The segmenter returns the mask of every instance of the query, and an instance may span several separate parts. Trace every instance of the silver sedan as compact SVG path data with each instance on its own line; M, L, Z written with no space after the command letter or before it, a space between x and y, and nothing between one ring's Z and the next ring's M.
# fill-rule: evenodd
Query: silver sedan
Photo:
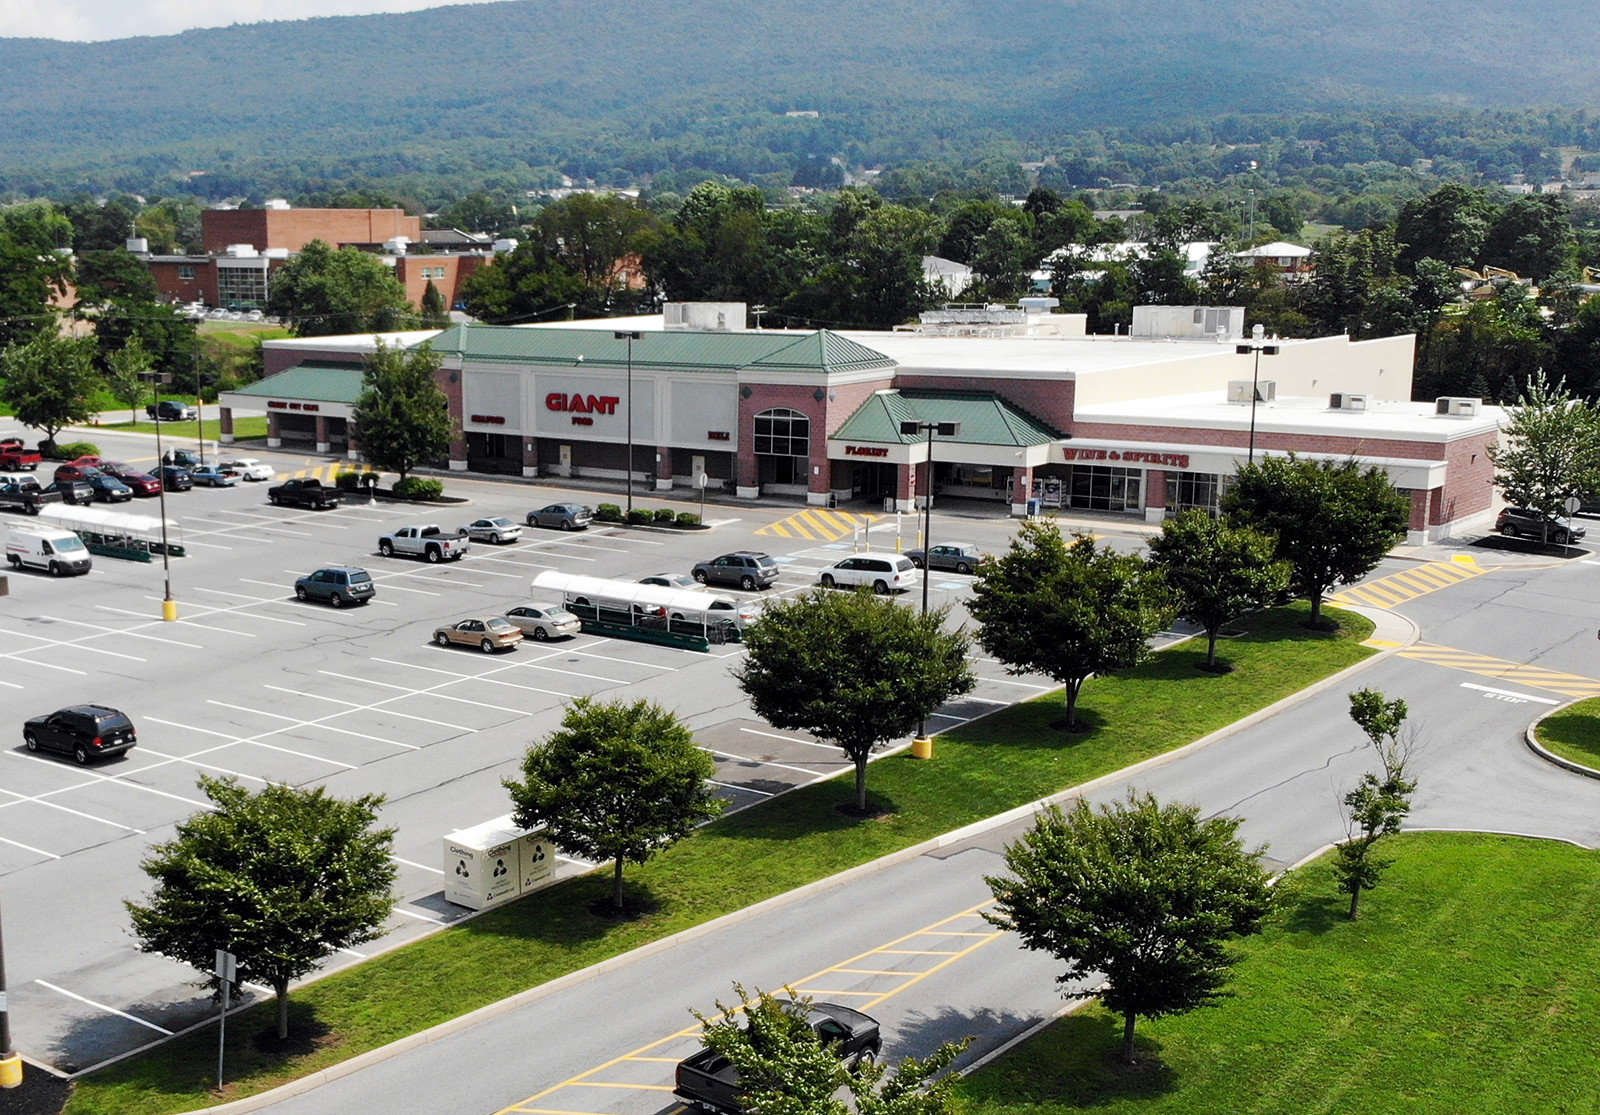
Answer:
M506 612L504 618L537 641L544 641L552 638L574 636L581 630L581 622L577 616L560 605L534 604L513 607Z
M461 529L472 541L499 544L506 542L514 542L520 539L522 527L509 518L503 517L485 517L464 525Z

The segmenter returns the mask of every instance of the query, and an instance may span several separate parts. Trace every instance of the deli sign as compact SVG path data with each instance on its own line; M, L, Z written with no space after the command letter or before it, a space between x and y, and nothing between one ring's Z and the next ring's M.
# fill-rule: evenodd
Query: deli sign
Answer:
M1173 467L1187 470L1190 458L1188 454L1124 450L1112 450L1070 447L1062 447L1064 461L1111 461Z
M572 425L593 426L592 414L615 415L620 398L615 396L584 395L580 393L553 392L546 395L545 404L547 409L554 412L565 412L572 415Z

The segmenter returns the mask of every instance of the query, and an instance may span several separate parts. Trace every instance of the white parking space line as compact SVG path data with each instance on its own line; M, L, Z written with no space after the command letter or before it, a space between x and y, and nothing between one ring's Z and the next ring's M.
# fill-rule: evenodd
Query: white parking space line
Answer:
M528 709L514 709L439 692L439 687L420 690L408 687L327 671L318 671L325 675L384 688L400 690L407 696L427 696L507 713L519 717L528 715ZM500 684L539 693L571 699L577 695L502 682ZM488 678L474 678L458 675L457 680L493 681Z
M490 675L512 668L508 664L482 675L463 674L438 668L378 658L373 661L449 676L452 681L421 689L398 686L389 686L390 688L403 689L412 694L436 696L446 699L476 703L464 698L454 697L438 691L445 686L465 681L484 682L573 700L578 695L497 679ZM359 679L337 674L330 674L348 680L366 680L371 684L386 685L369 679ZM527 715L527 710L500 709L520 715ZM500 708L485 704L486 708Z
M773 793L735 784L721 782L711 779L707 779L708 784L738 792L755 794L765 798L775 797Z
M400 712L382 707L385 703L398 698L386 698L384 702L363 704L341 700L316 694L309 694L279 686L265 685L265 688L295 695L299 697L320 700L347 706L350 711L369 711L380 710L386 715L460 731L462 727L459 723L452 723Z
M701 749L714 756L719 756L739 762L772 767L809 775L815 778L832 777L831 772L821 772L802 767L769 760L761 760L714 748L698 745Z
M76 994L41 979L36 979L34 982L50 990L108 1013L128 1020L167 1036L172 1036L173 1032L153 1023L136 1016Z
M677 672L682 668L643 662L574 649L563 649L551 653L548 657L569 654L592 658L666 672Z
M837 750L837 745L761 731L744 727L740 727L739 731L751 734L784 741L832 750Z
M996 683L1027 688L1042 692L1052 690L1054 686L1022 682L1007 678L983 677L978 680L988 683Z
M388 581L395 576L403 576L406 574L393 574L385 579L374 578L374 580L379 580L386 588L394 591L409 592L439 597L444 594L426 590L391 584Z
M13 840L4 837L0 837L0 843L5 843L32 853L54 860L63 858L53 853Z
M6 681L0 680L0 685L8 688L19 689L19 690L24 688L24 686Z
M81 676L89 676L87 671L58 665L33 658L23 658L24 653L33 653L44 648L38 647L32 647L27 650L0 654L0 658L9 659L25 662L30 665L69 673ZM50 643L49 646L68 645L64 643Z
M480 568L475 564L473 567L473 572L478 575L488 575L518 580L524 579L520 575L511 573L505 573L497 571ZM465 582L452 581L448 583L463 585L467 587L481 588L484 586L478 585L469 585Z
M330 714L329 717L309 720L209 699L206 703L258 716L289 721L291 726L304 727L311 727L386 744L410 750L422 750L419 745L409 744L351 730L336 727L325 722L332 717L346 715L343 711Z
M443 870L439 868L426 865L400 857L391 855L391 859L398 863L411 867L441 875L446 874Z
M452 579L446 582L453 587L464 587L474 589L483 589L485 586L468 582Z
M195 756L179 756L153 750L141 744L139 749L145 756L153 756L164 761L142 768L148 770L174 763L186 763L197 768L217 772L223 775L267 784L268 780L257 776L211 764L196 761ZM176 727L184 727L164 721L154 721ZM195 754L205 754L212 750L219 750L223 748L213 748Z
M288 729L276 729L249 737L234 736L228 733L191 725L178 724L153 717L146 717L150 721L224 739L230 743L217 747L208 749L196 754L205 754L237 744L246 744L298 757L310 759L353 770L358 768L354 765L322 756L305 753L263 742L261 737L273 735ZM186 757L177 761L191 761Z
M65 793L99 783L111 783L185 803L200 808L212 809L209 803L191 799L136 782L117 775L106 775L80 767L73 769L79 774L86 776L89 780L38 795L33 800L38 800L58 794ZM60 768L55 761L31 754L10 752L13 756L52 767ZM137 773L144 768L139 768L129 773Z
M50 808L92 821L141 835L145 834L144 830L67 807L58 803L0 788L0 794L8 795L17 800L13 801L0 802L0 810L24 802L29 802ZM20 758L15 752L5 752Z
M538 661L532 662L521 661L509 664L514 668L537 670L604 682L613 685L624 685L629 683L621 679L617 679L549 666L541 665Z
M448 926L450 923L434 917L417 913L397 905L392 908L395 913L440 926Z
M81 621L59 617L43 616L43 618L52 622L86 627L104 634L125 635L189 649L203 649L201 645L150 635L134 629L122 629L105 627Z

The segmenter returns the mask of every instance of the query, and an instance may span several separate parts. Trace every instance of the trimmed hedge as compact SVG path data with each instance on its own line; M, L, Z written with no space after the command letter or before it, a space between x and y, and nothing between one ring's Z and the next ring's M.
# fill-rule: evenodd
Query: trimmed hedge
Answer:
M621 505L602 503L596 508L593 516L596 521L605 522L621 522L623 518Z
M627 514L627 522L631 524L647 524L653 521L654 517L651 511L644 509L634 509Z
M398 498L412 500L427 500L439 498L443 490L443 482L437 479L415 476L409 476L395 483L392 489L393 495Z
M655 522L670 524L675 521L676 515L671 509L661 508L654 511L653 517Z
M377 474L370 470L346 470L338 473L335 478L335 484L340 491L350 493L361 491L363 484L363 478L370 476L376 478Z
M49 442L40 442L39 451L44 458L55 460L69 461L82 456L97 455L101 452L97 444L85 442L59 443Z
M681 528L698 528L701 524L701 519L698 514L687 512L680 512L675 516L674 525Z

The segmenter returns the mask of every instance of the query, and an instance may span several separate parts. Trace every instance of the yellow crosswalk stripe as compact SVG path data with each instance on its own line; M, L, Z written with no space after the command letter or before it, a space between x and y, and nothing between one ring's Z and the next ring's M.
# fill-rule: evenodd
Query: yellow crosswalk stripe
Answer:
M1382 608L1392 608L1411 600L1481 575L1488 571L1477 566L1470 556L1457 555L1449 562L1431 562L1401 571L1373 581L1347 587L1328 597L1329 603L1365 605Z
M816 542L831 542L853 535L857 529L865 529L882 516L836 511L823 508L807 508L776 522L757 529L754 533L763 536L800 539Z
M1589 696L1600 692L1600 680L1453 648L1429 644L1415 644L1397 653L1401 657L1410 658L1461 671L1549 690L1571 696Z

